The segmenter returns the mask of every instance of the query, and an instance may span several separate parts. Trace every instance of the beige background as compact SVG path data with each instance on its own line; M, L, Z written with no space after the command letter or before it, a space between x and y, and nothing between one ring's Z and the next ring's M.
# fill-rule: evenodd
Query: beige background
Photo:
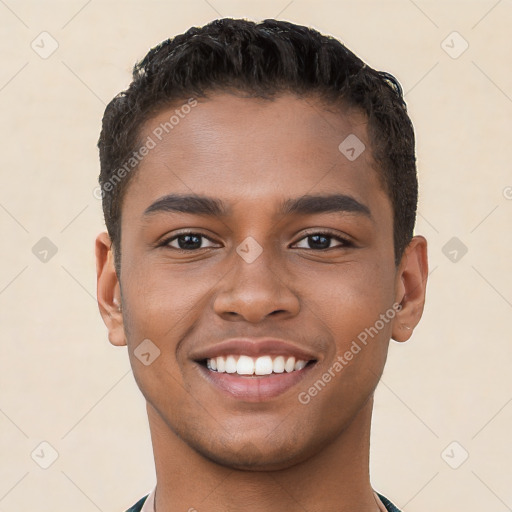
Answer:
M2 250L0 273L0 512L59 511L87 512L124 510L152 488L155 476L144 402L131 374L126 349L110 346L95 300L94 238L103 227L100 202L93 195L99 170L96 143L105 104L129 83L132 64L161 40L221 16L257 18L275 17L308 25L336 36L373 67L392 72L401 81L416 130L421 192L417 232L428 238L431 272L425 316L409 343L391 345L387 368L377 392L373 426L371 472L373 485L407 512L512 510L511 461L512 388L511 379L512 245L510 235L512 217L511 128L512 106L511 37L512 5L509 0L437 1L418 0L376 1L247 0L131 1L92 0L48 1L0 0L0 38L2 62L0 69L1 154L0 223ZM32 248L45 236L58 248L56 254L36 257ZM59 456L47 470L39 465L51 462L52 448Z

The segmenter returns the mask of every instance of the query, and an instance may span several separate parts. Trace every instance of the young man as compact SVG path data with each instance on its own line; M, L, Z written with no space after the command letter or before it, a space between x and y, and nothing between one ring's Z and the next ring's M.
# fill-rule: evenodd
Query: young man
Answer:
M134 67L133 83L108 104L99 141L104 212L107 230L96 238L98 302L112 345L127 345L134 376L146 400L158 486L129 511L270 512L278 511L371 512L399 510L387 499L372 489L369 477L369 440L374 391L384 368L390 338L400 342L409 339L423 312L427 271L426 239L413 235L417 198L414 135L398 83L391 75L373 70L337 41L304 27L270 19L258 24L243 20L222 19L162 42Z

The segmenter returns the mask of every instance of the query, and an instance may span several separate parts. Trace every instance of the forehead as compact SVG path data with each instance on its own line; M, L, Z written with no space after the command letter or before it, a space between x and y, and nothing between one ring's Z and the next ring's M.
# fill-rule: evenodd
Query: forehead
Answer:
M259 208L279 199L313 193L341 192L365 203L370 195L387 199L382 189L371 153L367 133L367 120L361 112L343 106L327 107L314 98L302 98L289 94L270 99L246 98L229 94L217 94L196 102L184 101L163 110L143 126L140 136L141 142L153 146L142 159L126 193L124 204L130 203L129 212L141 212L151 203L163 195L177 193L215 196L229 203L251 204L257 202Z

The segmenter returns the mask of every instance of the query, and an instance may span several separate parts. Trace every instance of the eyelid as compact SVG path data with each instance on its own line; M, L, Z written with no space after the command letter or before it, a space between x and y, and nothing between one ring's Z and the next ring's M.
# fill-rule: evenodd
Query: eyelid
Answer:
M303 232L300 238L293 242L292 246L310 236L319 235L323 235L339 241L343 245L324 249L310 249L300 248L311 251L325 251L339 247L352 247L356 244L347 236L344 236L327 228L311 228L305 232ZM185 230L177 232L163 239L157 246L162 247L169 247L174 250L182 252L186 252L190 253L198 251L202 249L206 249L209 247L204 247L197 249L189 250L185 250L170 246L169 244L177 238L186 235L198 235L208 240L214 244L218 244L212 238L198 230L185 229Z
M301 238L297 239L292 245L294 245L306 238L310 236L319 235L324 235L342 242L343 245L340 247L351 247L355 246L355 244L350 237L342 235L327 228L312 228L302 233ZM325 251L336 248L338 247L332 247L328 249L322 249ZM314 249L304 249L307 250L316 250ZM318 251L323 251L319 249Z
M198 230L194 230L188 229L190 230L185 230L173 233L172 235L165 237L162 241L157 243L157 247L169 247L174 250L184 252L194 252L199 250L209 248L205 247L201 248L192 250L185 250L174 247L169 246L170 242L174 241L178 237L186 235L197 235L208 240L212 243L217 244L211 237L205 234Z

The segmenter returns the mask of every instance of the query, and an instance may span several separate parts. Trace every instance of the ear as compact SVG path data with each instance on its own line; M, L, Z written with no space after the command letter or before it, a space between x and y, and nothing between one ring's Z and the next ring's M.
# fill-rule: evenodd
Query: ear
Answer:
M406 248L402 257L397 274L395 303L400 304L401 308L397 313L394 320L391 337L395 340L401 342L407 341L411 336L422 315L425 301L426 285L428 274L427 241L423 236L414 236L409 244Z
M96 264L97 278L97 299L100 312L104 322L107 327L109 340L114 345L119 346L126 345L126 338L124 330L123 317L121 310L121 301L120 286L115 269L111 240L107 232L102 232L97 237L95 243Z

